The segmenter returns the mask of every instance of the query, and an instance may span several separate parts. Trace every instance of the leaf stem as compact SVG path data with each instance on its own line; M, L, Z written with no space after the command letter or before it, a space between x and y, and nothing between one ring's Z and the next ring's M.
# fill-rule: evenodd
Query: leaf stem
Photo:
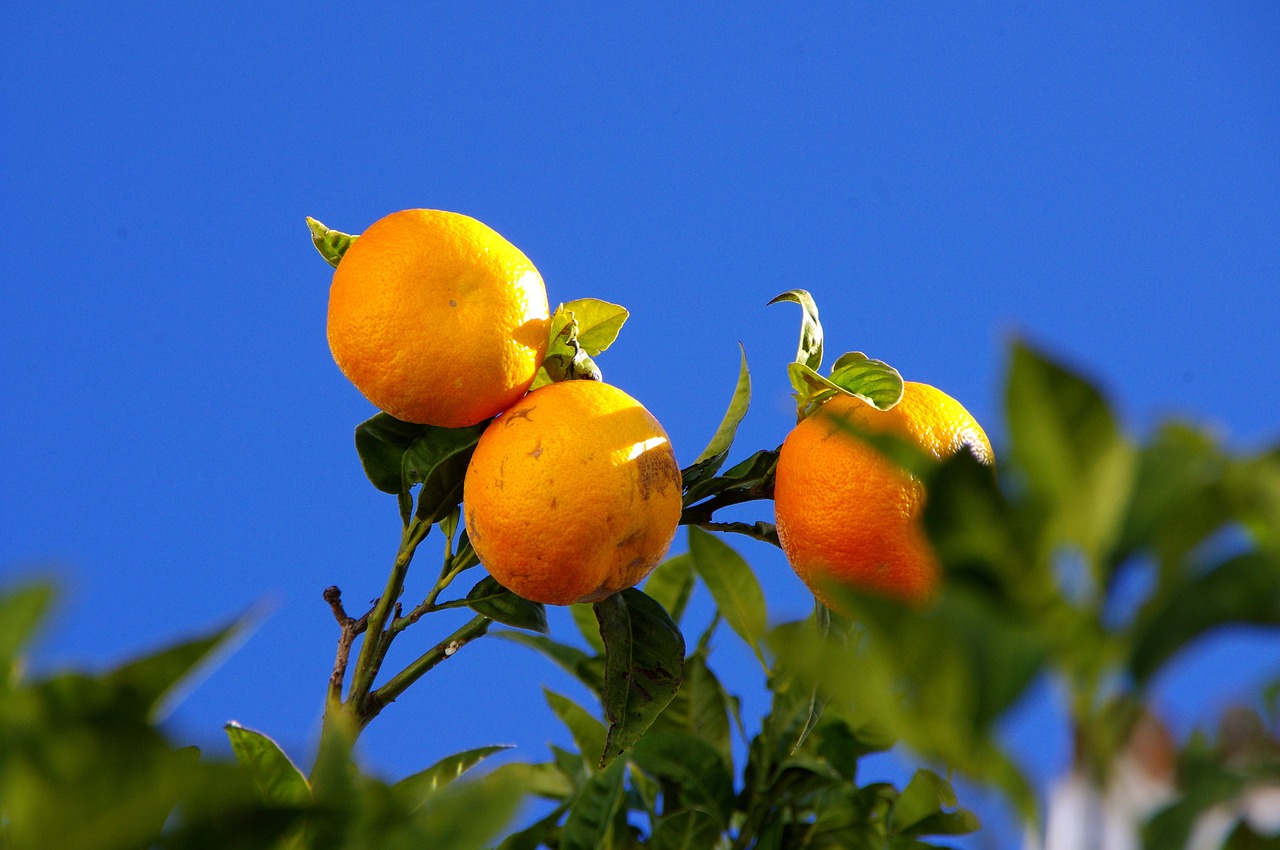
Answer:
M478 615L410 664L385 684L369 694L359 720L361 727L368 724L385 706L393 701L424 674L453 655L466 644L484 635L492 622L488 617Z

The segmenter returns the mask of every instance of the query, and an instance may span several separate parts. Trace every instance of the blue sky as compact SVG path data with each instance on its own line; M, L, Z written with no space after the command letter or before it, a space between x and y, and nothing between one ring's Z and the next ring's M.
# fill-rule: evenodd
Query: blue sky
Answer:
M337 631L319 593L336 582L354 609L380 592L399 534L394 500L367 485L352 448L351 429L373 411L333 366L323 334L329 270L309 245L304 215L354 233L394 209L429 206L469 213L502 232L540 266L553 302L591 295L625 304L633 316L601 367L665 423L682 464L694 459L719 421L744 344L757 388L736 456L778 445L793 420L784 365L795 353L796 307L764 305L781 290L808 288L820 304L831 355L858 348L958 397L1001 444L1000 388L1006 341L1023 334L1097 378L1137 433L1170 414L1212 422L1234 446L1257 447L1280 437L1274 380L1280 355L1280 9L1268 3L957 3L638 6L388 3L367 11L328 3L96 4L53 1L9 9L0 39L0 203L6 235L0 310L5 439L0 446L0 575L56 574L66 591L38 661L100 664L265 604L270 612L247 643L188 697L173 720L181 735L214 746L228 718L270 732L297 754L312 746ZM578 693L547 664L504 642L483 640L406 695L369 730L364 752L375 769L400 776L456 749L507 741L532 760L559 739L539 685ZM1209 640L1197 660L1161 686L1161 699L1180 730L1280 670L1276 642L1254 634ZM1045 688L1012 730L1038 776L1061 768L1066 750ZM742 541L780 621L807 613L809 599L777 553ZM726 633L716 653L732 686L760 701L759 675Z

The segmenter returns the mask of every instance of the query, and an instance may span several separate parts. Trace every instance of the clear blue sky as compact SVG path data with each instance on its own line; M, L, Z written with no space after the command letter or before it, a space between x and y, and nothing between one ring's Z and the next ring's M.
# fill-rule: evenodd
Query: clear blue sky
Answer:
M607 379L639 398L667 426L682 464L693 460L719 421L744 343L757 386L737 455L779 444L793 420L784 368L794 351L797 308L764 305L776 293L800 286L818 298L832 355L856 347L960 398L1001 443L1000 385L1005 341L1022 333L1084 369L1107 387L1135 432L1172 413L1214 422L1235 446L1255 447L1280 438L1280 336L1280 7L1269 3L862 3L638 6L392 3L369 10L331 3L101 4L51 1L10 6L0 37L0 206L4 230L0 323L4 439L0 444L0 574L55 573L67 591L38 661L101 664L268 602L270 613L250 640L192 693L173 718L180 736L215 747L228 718L271 733L299 755L312 747L337 630L319 593L339 583L353 610L379 593L399 534L394 500L366 483L352 447L352 428L373 411L333 366L323 334L330 271L309 246L305 214L353 233L397 208L436 207L469 213L501 231L541 267L552 301L601 296L633 311L619 343L600 360ZM517 743L520 758L542 759L548 740L564 740L543 703L540 684L581 695L548 664L509 643L484 640L438 670L374 723L364 742L369 764L394 777L452 751L493 742ZM1180 730L1280 669L1275 639L1239 635L1206 643L1200 660L1161 683L1161 700ZM1012 731L1036 776L1060 770L1067 751L1045 688ZM775 621L805 615L810 601L777 552L741 542L767 589ZM726 632L714 657L754 711L763 692L757 673Z

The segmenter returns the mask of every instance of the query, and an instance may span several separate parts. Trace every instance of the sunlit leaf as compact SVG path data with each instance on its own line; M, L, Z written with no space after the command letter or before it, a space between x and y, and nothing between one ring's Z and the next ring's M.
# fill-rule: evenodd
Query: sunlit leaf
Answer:
M629 312L622 306L594 298L584 298L565 302L562 307L566 313L572 314L577 323L577 341L586 352L593 357L598 355L608 348L616 339L622 327L629 316Z
M401 798L409 801L414 807L421 806L429 796L453 782L473 767L492 755L512 747L504 745L492 745L468 750L444 757L425 770L411 775L394 784L393 789Z
M520 597L503 587L490 576L486 576L473 587L466 597L468 606L474 611L500 623L517 628L524 629L549 635L549 631L544 605Z
M755 575L745 560L727 544L714 535L694 527L689 527L689 552L693 559L695 569L704 582L729 625L752 649L763 666L768 666L762 651L760 642L767 627L767 611L763 592Z
M514 815L523 800L528 778L528 765L512 764L503 766L483 777L454 783L431 794L414 811L413 820L395 841L382 845L370 841L368 836L358 837L358 846L387 846L433 848L448 848L452 850L481 850L492 846L492 841Z
M607 744L600 763L606 765L634 744L673 698L681 683L685 647L683 637L664 608L634 587L595 603L601 634L606 647L603 703L610 726Z
M783 302L791 302L800 305L802 309L802 318L800 338L795 362L804 365L815 372L821 367L823 350L823 333L818 314L818 309L812 296L806 290L789 290L769 301L770 305Z
M312 796L310 786L305 777L274 740L259 732L231 723L225 727L238 763L248 769L264 799L269 802L290 805L298 805L309 802Z
M345 252L358 237L330 229L317 220L308 216L306 222L311 233L313 244L324 259L332 266L336 268Z
M860 398L880 410L889 410L901 400L904 389L904 382L898 371L882 361L871 359L861 352L847 352L837 359L829 376L829 381L846 392Z

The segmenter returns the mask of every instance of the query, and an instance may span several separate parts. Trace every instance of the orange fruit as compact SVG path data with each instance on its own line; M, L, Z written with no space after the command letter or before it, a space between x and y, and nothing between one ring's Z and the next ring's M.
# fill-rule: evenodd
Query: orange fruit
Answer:
M542 276L524 254L491 228L467 215L436 210L415 209L393 213L375 223L352 243L338 264L330 291L327 334L333 357L344 374L377 408L408 422L449 427L471 426L506 409L527 391L544 356L548 340L549 308Z
M671 545L682 511L681 473L663 427L640 403L616 387L596 381L577 380L548 384L534 390L493 421L482 434L465 474L463 499L467 533L479 559L502 586L527 599L553 605L597 601L639 583L657 565Z
M873 433L890 433L909 440L939 460L967 446L984 464L993 462L991 446L981 427L957 401L930 385L906 381L903 399L889 411L880 411L858 398L836 395L793 429L780 449L774 493L778 538L793 569L821 601L833 607L827 584L840 583L914 602L924 602L934 593L940 578L940 566L919 521L926 493L921 483L867 444L842 430L840 418Z

